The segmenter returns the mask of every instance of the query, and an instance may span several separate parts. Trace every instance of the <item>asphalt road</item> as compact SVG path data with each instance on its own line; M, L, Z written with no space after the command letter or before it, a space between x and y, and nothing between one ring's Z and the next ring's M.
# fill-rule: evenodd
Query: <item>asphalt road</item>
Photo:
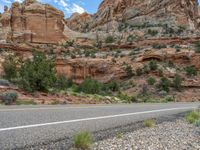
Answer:
M127 105L123 104L119 105L86 105L54 106L16 106L6 107L4 106L0 107L0 150L9 149L23 148L27 146L36 145L43 143L47 143L50 141L55 141L73 136L76 133L80 131L88 131L93 132L121 126L143 120L149 118L161 117L166 115L170 115L179 113L194 109L200 106L200 103L170 103L168 104L131 104Z

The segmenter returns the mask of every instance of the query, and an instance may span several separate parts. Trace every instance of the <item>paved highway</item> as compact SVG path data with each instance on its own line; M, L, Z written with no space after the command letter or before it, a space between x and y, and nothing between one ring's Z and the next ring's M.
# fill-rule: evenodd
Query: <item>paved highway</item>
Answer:
M200 106L200 103L170 103L166 104L131 104L127 105L123 104L119 105L86 105L54 106L9 106L11 107L1 106L0 109L0 150L9 149L24 148L24 147L33 145L37 145L41 143L47 143L50 141L58 141L56 140L67 138L72 136L79 131L88 131L92 132L117 127L143 120L148 118L152 118L175 114L183 112L194 109Z

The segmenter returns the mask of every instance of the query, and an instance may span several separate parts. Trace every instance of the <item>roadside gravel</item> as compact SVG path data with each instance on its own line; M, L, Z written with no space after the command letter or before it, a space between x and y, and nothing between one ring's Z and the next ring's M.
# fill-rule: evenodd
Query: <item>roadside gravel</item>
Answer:
M116 137L97 142L94 145L93 149L96 150L200 150L200 127L196 127L192 124L188 124L184 119L178 119L178 120L171 122L164 122L160 124L159 124L153 128L142 128L129 133L124 134L124 135L119 133Z

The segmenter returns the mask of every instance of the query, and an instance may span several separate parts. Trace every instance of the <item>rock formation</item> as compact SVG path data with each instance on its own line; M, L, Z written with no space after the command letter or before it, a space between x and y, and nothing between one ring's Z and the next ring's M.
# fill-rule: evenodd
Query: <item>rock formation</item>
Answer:
M92 17L92 21L90 21L90 29L95 28L100 28L106 30L111 30L116 27L116 23L122 23L120 22L126 23L133 26L145 26L143 25L150 26L163 26L167 24L169 28L170 27L175 29L180 26L192 30L199 29L200 21L198 9L198 0L175 0L177 1L171 0L143 0L145 1L137 0L103 0L99 7L98 12ZM71 23L74 19L73 17L70 19L68 19L69 25L73 29L81 31L78 29L79 23L75 21ZM82 19L87 25L89 20ZM81 16L76 16L76 18L80 18Z
M0 31L1 36L1 40L4 40L8 42L12 41L13 42L18 42L39 43L43 44L44 43L50 43L54 44L66 39L65 35L63 34L64 30L64 13L47 4L42 4L34 0L26 0L22 3L16 2L12 4L11 8L9 11L5 6L5 11L2 15L0 22L2 31Z

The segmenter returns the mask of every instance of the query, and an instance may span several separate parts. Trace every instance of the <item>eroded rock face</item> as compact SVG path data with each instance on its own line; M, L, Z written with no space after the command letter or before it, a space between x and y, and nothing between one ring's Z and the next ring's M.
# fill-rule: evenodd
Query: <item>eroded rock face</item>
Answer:
M92 20L92 15L91 15L87 13L80 14L78 13L74 13L70 18L65 21L67 26L71 28L69 29L71 29L75 31L84 32L88 32L90 27L89 27Z
M51 6L46 4L42 4L34 0L26 0L21 4L17 2L13 3L10 10L5 10L0 21L2 25L2 30L4 30L8 32L4 33L4 39L8 41L19 42L41 43L58 43L58 42L66 39L66 38L63 33L64 31L64 16L63 12L60 11Z
M72 80L77 83L81 83L86 77L91 77L103 83L105 83L110 82L114 80L118 80L124 77L126 77L126 74L123 69L116 65L113 65L112 62L104 59L89 59L89 60L86 58L79 58L75 59L66 60L62 59L57 59L56 64L57 73L65 75L68 78L74 79Z
M142 26L146 24L153 26L162 26L167 24L169 27L176 28L180 26L192 30L199 29L200 21L198 7L198 0L141 0L103 0L99 7L98 12L92 16L92 21L90 21L90 29L98 29L100 28L104 30L110 30L115 29L117 23L125 22L131 25ZM68 22L73 22L71 27L75 30L79 30L79 22L75 21L73 17L70 19L68 19ZM75 17L80 19L81 15ZM85 25L89 22L85 21ZM82 23L83 24L84 20Z

